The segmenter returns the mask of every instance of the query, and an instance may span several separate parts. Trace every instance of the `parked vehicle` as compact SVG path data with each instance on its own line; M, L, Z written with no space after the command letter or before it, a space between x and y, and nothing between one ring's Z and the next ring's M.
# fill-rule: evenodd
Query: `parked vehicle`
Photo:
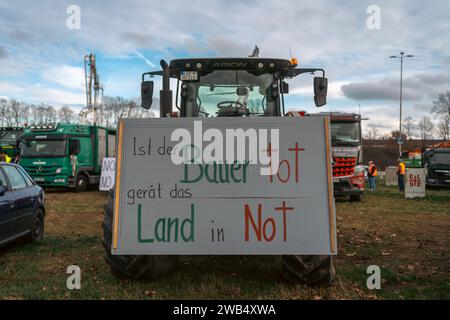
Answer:
M322 115L326 114L330 116L331 128L331 136L333 163L333 187L335 197L348 197L354 201L361 201L363 197L365 182L367 175L363 164L361 125L361 120L363 120L359 114L353 113L330 112L322 113L317 113L309 114L303 111L290 111L286 115L295 116L309 116Z
M0 246L10 242L21 237L28 237L31 242L38 242L42 240L44 233L45 207L45 197L43 189L37 185L25 171L23 168L15 164L0 162Z
M439 187L450 187L450 141L439 143L424 148L420 148L406 151L402 153L402 158L408 168L426 168L426 185L432 187L432 186Z
M86 191L89 185L99 184L103 157L115 156L115 131L107 128L91 125L63 124L56 125L38 125L27 128L22 137L22 144L19 163L39 185L54 187L68 187L73 188L78 192Z
M297 68L297 60L251 58L176 59L169 63L161 61L161 70L144 73L142 77L141 91L142 107L149 109L152 105L154 82L144 80L145 76L162 76L162 88L160 92L159 107L161 117L229 117L231 122L234 117L263 117L267 116L278 117L285 116L284 95L289 94L289 84L285 81L300 75L318 72L322 75L314 77L314 100L317 107L325 105L328 80L323 69L313 68ZM154 279L170 273L175 270L178 257L174 255L112 255L111 250L114 194L110 193L104 216L103 229L103 239L106 260L115 276L131 279ZM321 283L328 284L333 281L335 274L331 255L285 255L281 258L284 277L291 282L311 285ZM172 112L172 92L170 85L172 79L177 80L177 92L175 104L180 112Z

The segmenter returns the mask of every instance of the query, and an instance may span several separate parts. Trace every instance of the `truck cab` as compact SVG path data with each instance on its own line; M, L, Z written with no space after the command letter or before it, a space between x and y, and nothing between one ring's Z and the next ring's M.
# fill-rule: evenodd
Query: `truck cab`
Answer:
M361 201L364 190L364 173L362 147L361 126L361 115L353 113L340 113L336 112L330 114L331 118L331 135L333 162L333 174L334 192L335 196L350 196L350 199Z
M423 158L424 166L426 170L426 185L429 186L446 187L450 187L450 142L448 147L436 148L432 148L425 150L423 154Z
M32 126L26 129L22 137L22 143L19 163L24 168L37 184L48 187L67 187L72 188L79 192L86 191L88 186L99 183L102 161L104 157L113 156L115 152L115 131L102 127L87 125L65 124L57 124L53 125L42 125Z
M402 160L404 161L407 168L426 168L426 185L432 187L450 187L450 142L442 142L423 148L419 148L402 152Z
M331 124L331 137L333 177L334 196L341 197L349 196L351 200L361 201L364 191L364 182L365 184L363 161L362 146L361 123L362 117L358 114L353 113L331 112L326 112L309 114L304 111L289 111L286 115L293 116L304 116L329 115Z

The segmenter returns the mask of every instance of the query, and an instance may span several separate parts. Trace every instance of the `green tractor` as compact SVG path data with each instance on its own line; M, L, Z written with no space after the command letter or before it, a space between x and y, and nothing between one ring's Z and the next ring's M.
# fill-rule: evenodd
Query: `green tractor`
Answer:
M154 81L144 79L147 77L162 76L162 89L159 96L160 110L160 117L196 117L200 118L221 117L258 117L271 116L281 117L285 115L284 96L289 93L289 86L286 80L307 73L313 74L318 72L322 75L314 78L314 100L317 108L326 104L327 80L324 69L308 68L297 68L296 58L291 60L251 57L249 58L232 58L180 59L172 60L169 64L162 60L161 65L162 70L143 73L141 86L142 106L147 109L152 105ZM120 278L143 280L153 280L174 271L179 257L172 255L111 255L114 195L111 191L109 200L105 208L103 227L103 241L106 260L113 274ZM309 285L330 284L336 275L331 256L311 255L306 256L296 255L287 255L282 257L282 265L284 278L291 282ZM171 78L177 81L175 106L178 110L172 111L172 92L170 85Z

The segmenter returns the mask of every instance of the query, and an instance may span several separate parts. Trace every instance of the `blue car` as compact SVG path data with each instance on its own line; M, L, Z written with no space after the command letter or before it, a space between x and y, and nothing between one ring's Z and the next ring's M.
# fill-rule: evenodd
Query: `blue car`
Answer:
M0 162L0 246L10 242L21 237L26 237L33 242L38 242L43 239L44 229L45 209L44 205L45 199L45 195L43 189L36 184L29 176L21 166L8 163Z

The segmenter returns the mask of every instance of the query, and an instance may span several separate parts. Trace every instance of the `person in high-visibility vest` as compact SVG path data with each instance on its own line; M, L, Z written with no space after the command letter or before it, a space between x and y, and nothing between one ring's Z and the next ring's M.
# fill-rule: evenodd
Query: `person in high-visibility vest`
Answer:
M9 163L11 162L12 158L11 158L6 154L4 153L0 153L0 162L4 162Z
M375 191L376 187L376 180L377 172L377 168L373 161L369 161L368 173L369 185L371 191Z
M401 159L398 159L397 171L398 181L399 191L402 192L404 191L404 185L405 169L405 165L402 161Z

